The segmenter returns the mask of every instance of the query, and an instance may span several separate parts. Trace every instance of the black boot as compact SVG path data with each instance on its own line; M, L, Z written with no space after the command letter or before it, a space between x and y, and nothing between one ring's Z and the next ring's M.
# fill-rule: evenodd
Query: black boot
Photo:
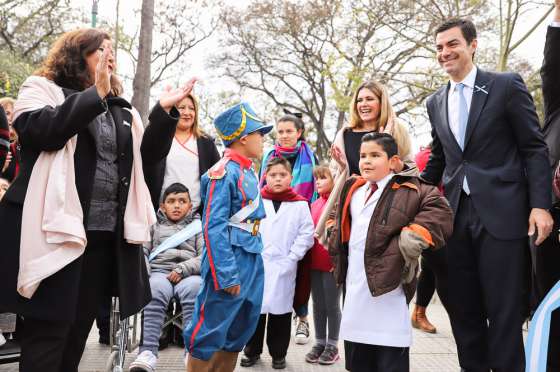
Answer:
M260 355L251 356L245 355L246 356L242 357L240 364L243 367L250 367L256 364L259 359L260 361Z
M285 358L281 358L279 359L273 359L272 364L272 368L275 369L285 369L286 367L286 362Z

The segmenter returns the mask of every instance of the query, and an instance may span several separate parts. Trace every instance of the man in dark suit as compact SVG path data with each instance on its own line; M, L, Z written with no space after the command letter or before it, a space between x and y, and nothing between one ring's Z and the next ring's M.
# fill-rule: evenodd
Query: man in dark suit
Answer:
M556 7L553 20L548 29L544 52L544 59L541 71L544 106L544 126L543 131L546 143L549 147L549 162L552 175L560 162L560 0L555 0ZM554 221L554 233L538 247L531 247L534 259L535 288L540 301L560 279L560 245L558 233L560 226L560 199L553 195L553 207L551 211ZM556 310L552 315L549 342L547 368L547 372L560 372L560 310Z
M548 150L539 129L538 119L532 99L520 75L511 73L491 73L477 68L473 62L477 44L476 28L471 21L453 18L436 29L437 60L450 78L449 83L441 88L427 100L427 110L432 127L433 147L430 159L422 175L424 181L437 185L442 180L445 193L455 213L454 232L448 244L450 318L458 349L459 360L463 371L503 371L511 372L524 371L524 352L521 328L523 320L522 312L525 265L525 255L528 250L528 234L539 245L552 231L552 219L548 211L550 207L551 177L548 162Z

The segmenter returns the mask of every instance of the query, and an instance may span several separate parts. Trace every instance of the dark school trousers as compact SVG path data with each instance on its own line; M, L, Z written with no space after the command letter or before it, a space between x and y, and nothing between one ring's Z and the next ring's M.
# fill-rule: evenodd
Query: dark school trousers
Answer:
M351 346L351 351L349 354L350 361L347 361L347 366L350 365L349 371L354 372L409 372L409 347L395 347L365 344L348 341L345 341L345 345L347 344Z
M272 314L261 314L256 330L244 349L244 354L251 357L260 355L263 351L264 338L266 330L266 341L269 352L273 359L281 359L286 357L291 335L291 318L292 312L280 315Z

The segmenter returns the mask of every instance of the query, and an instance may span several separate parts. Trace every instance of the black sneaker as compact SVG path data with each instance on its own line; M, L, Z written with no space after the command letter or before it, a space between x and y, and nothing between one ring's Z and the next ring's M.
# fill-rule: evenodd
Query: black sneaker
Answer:
M275 369L285 369L286 367L286 362L285 358L280 358L282 359L273 359L272 362L272 368Z
M323 353L321 355L318 360L318 363L322 365L329 365L333 364L337 361L338 361L340 357L339 356L338 349L336 346L328 344L324 349Z
M244 355L246 356L242 357L240 364L243 367L250 367L256 364L259 359L260 361L260 355L250 356Z
M306 344L309 340L310 333L309 330L309 322L300 320L297 327L295 335L295 343L298 344Z
M320 357L325 349L325 345L315 344L312 348L310 352L306 354L305 359L308 363L317 363Z

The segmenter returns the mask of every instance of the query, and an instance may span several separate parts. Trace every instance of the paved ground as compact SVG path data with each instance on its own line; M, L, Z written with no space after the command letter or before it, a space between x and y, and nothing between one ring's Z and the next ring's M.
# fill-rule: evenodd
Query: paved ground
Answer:
M459 371L454 341L452 337L448 318L442 306L438 303L429 305L428 314L430 319L438 329L438 334L430 335L414 330L414 341L411 351L411 372L455 372ZM288 352L286 372L345 372L343 359L333 366L312 365L305 362L304 357L312 345L297 345L292 342ZM104 372L105 362L110 352L110 348L97 344L97 330L93 329L79 370L79 372ZM160 353L158 371L175 372L184 372L183 351L177 347L170 347ZM252 372L272 372L270 357L263 355L263 359L254 367L249 369L238 367L235 371ZM0 372L18 372L17 364L0 366ZM136 355L136 351L127 356L125 368L129 365Z

